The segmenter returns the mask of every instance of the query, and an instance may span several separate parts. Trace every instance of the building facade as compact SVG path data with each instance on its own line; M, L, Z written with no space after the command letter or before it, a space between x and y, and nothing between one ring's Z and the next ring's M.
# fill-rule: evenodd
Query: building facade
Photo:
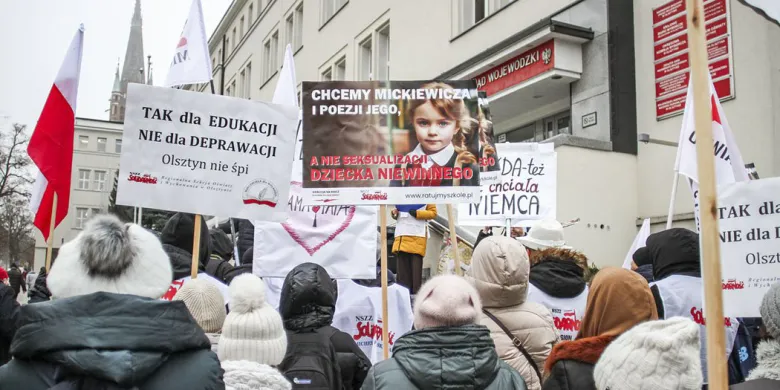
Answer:
M298 80L369 80L476 79L480 89L487 93L498 142L554 142L558 156L558 220L580 220L566 230L567 241L599 265L620 265L643 217L655 217L654 222L664 221L669 197L675 148L638 144L638 133L675 141L680 128L680 117L656 120L653 72L652 8L662 4L662 0L445 0L423 1L401 0L234 0L209 41L217 93L244 98L271 101L285 45L292 44ZM736 68L736 78L753 79L735 90L754 88L762 81L750 74L760 68L768 80L773 65L748 64L740 71L739 62L757 62L752 51L761 44L769 45L779 28L762 19L736 0L724 0L730 3ZM777 163L768 151L751 155L748 150L774 131L773 106L764 102L754 108L755 98L746 94L725 104L728 116L743 104L752 114L742 116L753 132L751 145L746 138L743 154L769 176L774 175ZM692 227L690 196L681 189L677 204L679 224ZM438 247L435 236L429 246L429 258L438 258ZM770 102L773 93L768 83L759 88ZM760 53L762 61L778 55L768 51ZM207 84L190 88L208 92Z
M122 145L122 123L91 119L76 118L70 203L68 215L55 230L53 245L55 251L63 244L74 238L82 229L87 220L97 214L107 212L109 204L109 197L119 166L119 162ZM39 231L35 228L35 270L44 265L47 245Z

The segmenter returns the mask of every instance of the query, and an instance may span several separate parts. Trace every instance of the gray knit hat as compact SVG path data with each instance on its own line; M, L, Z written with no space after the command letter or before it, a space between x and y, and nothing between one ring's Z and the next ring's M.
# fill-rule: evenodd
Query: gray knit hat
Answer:
M776 283L764 294L760 308L760 313L767 332L775 339L780 339L780 283Z
M650 321L637 325L617 338L606 348L595 366L593 375L597 390L613 389L630 390L664 390L668 389L685 390L700 390L703 382L700 355L700 341L699 326L689 319L682 317L673 317L667 320Z
M217 286L210 281L198 278L186 281L173 298L174 301L180 300L184 302L189 311L198 324L205 333L217 333L221 331L224 322L227 314L225 306L225 302L221 292Z
M218 354L220 361L230 361L245 360L273 366L280 364L285 355L287 347L287 338L280 314L268 304L265 298L266 285L261 279L252 274L242 274L233 279L229 287L230 297L230 312L225 320L218 346Z

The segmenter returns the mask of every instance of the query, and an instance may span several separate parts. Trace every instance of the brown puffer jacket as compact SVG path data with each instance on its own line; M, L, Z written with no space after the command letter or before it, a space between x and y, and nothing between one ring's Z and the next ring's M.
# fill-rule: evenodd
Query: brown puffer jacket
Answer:
M529 280L530 264L527 252L523 246L514 239L501 236L485 238L473 252L471 267L466 277L475 287L479 293L483 307L505 325L533 358L542 375L544 375L544 364L554 345L558 343L559 337L554 325L554 321L549 309L539 304L526 301ZM488 317L483 314L480 319L480 324L489 327L499 357L522 375L529 389L541 389L540 379L528 361L502 329Z

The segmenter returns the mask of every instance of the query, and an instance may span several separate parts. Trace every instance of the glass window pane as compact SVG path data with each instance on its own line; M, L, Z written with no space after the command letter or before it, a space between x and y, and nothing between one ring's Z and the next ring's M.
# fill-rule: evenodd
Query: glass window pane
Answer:
M106 150L107 138L99 138L101 137L97 138L97 150L100 152L105 152Z
M83 149L88 149L89 139L89 137L87 136L79 136L79 149L85 150Z
M122 149L122 141L121 139L117 139L116 141L115 139L115 152L117 153L121 153Z

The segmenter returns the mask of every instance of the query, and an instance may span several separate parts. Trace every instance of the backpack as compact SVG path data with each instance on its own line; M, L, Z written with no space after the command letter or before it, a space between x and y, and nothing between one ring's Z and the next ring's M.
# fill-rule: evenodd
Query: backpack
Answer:
M285 357L278 368L292 384L292 389L321 390L340 390L342 386L341 376L335 348L327 335L316 331L304 331L300 332L288 332L288 345Z

